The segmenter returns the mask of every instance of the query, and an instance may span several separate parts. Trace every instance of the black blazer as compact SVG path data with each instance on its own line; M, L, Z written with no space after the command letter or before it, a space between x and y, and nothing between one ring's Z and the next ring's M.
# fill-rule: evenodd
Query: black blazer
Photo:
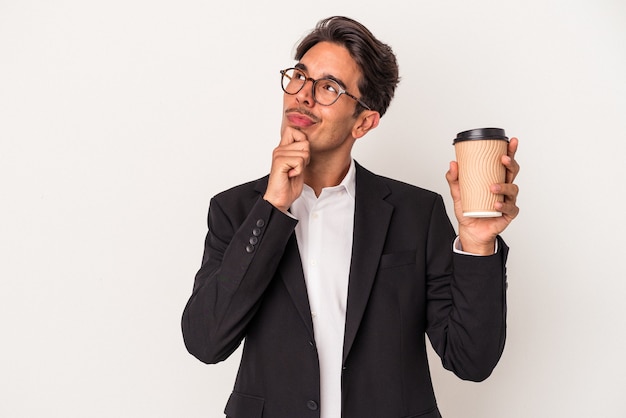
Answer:
M373 174L357 164L353 251L349 281L342 374L342 418L431 418L440 417L432 387L425 344L426 333L445 367L463 379L479 381L488 377L499 360L504 346L506 322L506 289L505 266L507 247L499 237L497 255L482 257L453 254L452 247L455 233L446 214L441 196L423 189ZM193 293L183 313L182 328L187 350L203 362L214 363L224 360L245 340L241 362L234 389L225 409L226 416L234 418L296 418L319 417L319 366L306 287L294 231L297 222L262 199L267 183L267 177L220 193L211 200L207 234L202 265L195 278Z

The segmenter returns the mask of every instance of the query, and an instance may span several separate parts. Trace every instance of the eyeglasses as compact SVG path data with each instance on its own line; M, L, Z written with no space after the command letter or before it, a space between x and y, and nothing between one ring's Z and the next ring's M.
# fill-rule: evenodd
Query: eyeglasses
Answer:
M294 95L301 91L307 81L312 81L313 100L317 103L324 106L329 106L335 103L343 93L356 101L363 107L368 110L372 109L359 99L342 88L337 81L328 78L324 78L316 80L307 76L304 71L296 68L289 68L281 71L281 83L283 91L288 94Z

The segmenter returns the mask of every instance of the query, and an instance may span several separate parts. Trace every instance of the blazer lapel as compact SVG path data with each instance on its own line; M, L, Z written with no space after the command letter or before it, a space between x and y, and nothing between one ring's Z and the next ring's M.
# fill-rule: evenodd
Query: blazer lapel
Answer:
M306 326L312 341L314 338L313 326L305 280L299 250L297 244L295 232L289 240L279 267L279 273L288 291L299 314Z
M374 281L393 209L384 199L390 192L387 186L374 175L357 164L356 181L356 195L352 258L349 278L345 333L344 339L343 360L345 362L354 341L365 310Z

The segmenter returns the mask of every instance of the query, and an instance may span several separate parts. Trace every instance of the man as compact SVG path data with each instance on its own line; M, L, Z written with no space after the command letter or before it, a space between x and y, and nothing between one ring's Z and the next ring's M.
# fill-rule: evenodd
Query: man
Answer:
M507 183L491 186L494 193L505 194L505 201L495 206L504 215L498 218L470 219L462 216L456 163L452 162L447 175L459 224L456 239L440 195L373 174L351 159L351 150L356 141L378 125L391 100L398 81L398 69L393 51L375 38L363 25L341 16L324 19L297 47L295 68L281 71L284 103L280 142L274 152L269 176L220 193L211 200L204 257L181 322L187 350L206 364L225 360L246 338L235 386L224 413L231 418L359 418L440 417L431 385L425 343L426 333L445 367L464 379L479 381L489 376L502 354L505 337L505 264L507 248L499 235L517 214L517 187L512 182L519 169L514 157L518 140L511 139L508 155L502 161L507 170Z

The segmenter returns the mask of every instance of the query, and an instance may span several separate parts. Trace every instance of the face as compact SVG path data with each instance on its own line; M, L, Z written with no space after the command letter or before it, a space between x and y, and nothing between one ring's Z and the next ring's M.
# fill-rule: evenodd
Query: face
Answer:
M314 102L312 90L312 82L308 81L304 87L295 95L284 94L283 115L281 134L290 128L299 130L306 134L313 154L321 152L349 152L355 140L354 129L359 122L360 117L354 117L354 111L357 102L343 93L336 102L328 107ZM329 77L340 82L345 90L359 98L360 92L357 85L362 73L350 55L347 49L342 46L327 42L320 42L308 50L296 66L301 69L311 78L316 79Z

